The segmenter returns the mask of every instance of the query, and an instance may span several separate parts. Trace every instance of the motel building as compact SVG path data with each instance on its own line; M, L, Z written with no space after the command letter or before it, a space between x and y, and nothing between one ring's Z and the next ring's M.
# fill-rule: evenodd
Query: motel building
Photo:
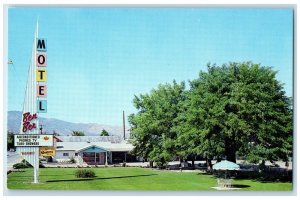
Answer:
M133 150L133 146L127 140L123 140L121 136L54 136L54 146L56 150L56 154L52 158L53 161L59 163L70 162L70 160L74 159L77 165L107 165L111 164L136 161L136 158L129 153Z

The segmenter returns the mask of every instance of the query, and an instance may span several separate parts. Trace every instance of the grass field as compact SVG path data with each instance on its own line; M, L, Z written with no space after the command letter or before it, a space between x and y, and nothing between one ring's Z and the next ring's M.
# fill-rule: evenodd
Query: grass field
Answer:
M215 191L215 189L211 188L217 185L217 181L214 176L197 172L186 172L162 171L153 169L141 168L93 168L96 174L96 177L92 179L83 179L75 178L74 173L76 169L72 168L40 168L40 184L35 184L31 183L33 179L33 169L26 169L25 172L13 172L9 174L7 183L8 189L19 189L42 190L148 190L183 191L187 190L192 191ZM234 180L233 184L242 188L237 191L292 191L292 182L261 182L253 180Z

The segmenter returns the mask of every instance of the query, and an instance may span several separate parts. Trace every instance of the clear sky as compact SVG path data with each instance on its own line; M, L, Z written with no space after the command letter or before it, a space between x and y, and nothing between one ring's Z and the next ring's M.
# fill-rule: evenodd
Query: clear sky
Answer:
M8 110L22 110L26 80L37 17L39 16L39 37L47 39L48 47L47 51L48 61L47 71L48 103L48 112L40 116L51 118L56 118L72 122L93 123L112 125L122 125L122 111L125 110L126 115L136 112L132 102L135 94L147 93L161 83L170 83L174 79L179 82L191 80L197 78L200 70L206 71L206 66L208 62L220 65L232 61L236 62L251 61L266 66L272 66L278 73L277 77L284 85L287 96L292 96L293 84L293 9L261 9L237 8L233 9L205 8L81 8L9 8L8 15L8 58L12 59L14 64L8 66Z

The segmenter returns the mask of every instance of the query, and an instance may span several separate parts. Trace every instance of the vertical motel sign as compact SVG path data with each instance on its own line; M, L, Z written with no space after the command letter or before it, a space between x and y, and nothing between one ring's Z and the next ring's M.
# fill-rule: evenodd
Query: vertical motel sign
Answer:
M47 99L46 101L47 93L47 87L46 83L47 77L47 69L46 71L47 63L47 53L46 55L47 47L47 43L46 39L41 38L37 38L36 45L36 51L37 49L36 56L36 67L37 65L36 74L36 79L37 83L36 87L37 99L37 112L40 113L46 113L47 111Z

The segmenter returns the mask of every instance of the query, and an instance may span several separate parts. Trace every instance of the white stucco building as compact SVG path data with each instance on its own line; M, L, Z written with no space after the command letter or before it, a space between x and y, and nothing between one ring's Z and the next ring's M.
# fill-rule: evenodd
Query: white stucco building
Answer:
M56 154L53 158L53 162L54 161L60 162L69 161L73 158L77 163L81 164L85 163L95 165L103 165L108 164L125 162L129 160L134 160L135 158L129 154L133 147L127 140L122 140L121 136L55 136L55 142Z

